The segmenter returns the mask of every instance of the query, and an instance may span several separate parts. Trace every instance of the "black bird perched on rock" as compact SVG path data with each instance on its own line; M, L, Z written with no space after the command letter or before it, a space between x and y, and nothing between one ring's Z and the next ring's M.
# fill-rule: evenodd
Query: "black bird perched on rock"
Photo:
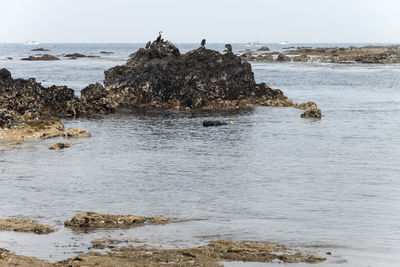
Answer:
M226 44L225 47L226 48L228 52L232 53L232 48L231 44Z
M206 43L206 39L203 39L201 42L201 46L204 47Z
M145 47L146 49L150 49L149 48L151 44L151 41L148 41Z
M158 44L161 40L161 37L162 31L160 31L159 34L158 39L157 37L156 41Z

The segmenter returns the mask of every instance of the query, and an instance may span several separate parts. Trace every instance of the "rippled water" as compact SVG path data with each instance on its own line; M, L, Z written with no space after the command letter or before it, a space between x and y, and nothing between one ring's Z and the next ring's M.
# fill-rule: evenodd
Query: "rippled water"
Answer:
M329 250L333 254L323 266L400 266L400 65L380 65L300 63L253 63L253 69L258 82L266 82L274 88L281 88L289 98L297 102L316 101L322 110L324 117L319 121L301 119L299 110L288 108L259 107L237 112L196 112L191 114L176 112L123 113L89 119L65 120L66 127L83 127L94 135L90 139L68 140L75 145L63 151L51 151L47 147L59 139L31 141L24 144L24 150L0 151L0 217L24 216L57 226L59 230L55 233L44 236L21 233L0 232L0 247L8 248L18 253L53 260L69 257L79 252L86 252L91 240L101 237L134 238L167 247L201 245L212 239L255 240L291 244L318 251L322 254ZM14 77L35 77L44 84L65 84L78 91L89 83L103 80L103 70L122 62L140 45L59 45L41 45L50 48L52 54L76 52L96 55L101 50L116 52L96 59L62 60L54 62L22 62L17 58L32 54L27 47L15 45L0 45L0 68L5 66L12 71ZM83 234L62 228L62 224L76 212L89 210L99 212L171 217L180 222L159 226L147 226L128 230L100 231ZM200 123L206 118L236 121L237 124L204 129ZM236 50L245 50L245 45L235 45ZM209 45L222 51L224 45ZM194 45L180 45L185 51ZM7 56L13 56L15 60L1 60Z

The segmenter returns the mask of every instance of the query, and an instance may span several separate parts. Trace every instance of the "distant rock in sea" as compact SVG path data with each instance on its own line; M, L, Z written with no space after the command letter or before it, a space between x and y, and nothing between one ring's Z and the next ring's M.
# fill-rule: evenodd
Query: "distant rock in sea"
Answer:
M33 61L50 60L59 60L59 58L55 56L49 54L45 54L43 55L38 57L30 56L27 58L22 58L21 60L29 61Z

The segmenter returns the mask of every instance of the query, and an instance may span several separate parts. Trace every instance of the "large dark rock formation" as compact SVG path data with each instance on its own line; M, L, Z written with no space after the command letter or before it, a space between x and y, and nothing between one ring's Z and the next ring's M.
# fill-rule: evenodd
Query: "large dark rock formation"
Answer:
M0 69L0 109L3 109L16 112L19 114L23 114L27 111L33 110L41 115L61 117L76 117L82 115L107 114L115 111L115 106L107 99L107 92L101 84L92 84L81 91L82 98L79 98L74 95L74 90L64 86L56 86L44 87L33 78L27 79L13 79L10 72L5 69Z
M3 68L0 72L0 108L5 109L23 114L29 110L37 110L42 115L47 115L63 117L67 117L76 116L79 105L79 99L74 94L73 89L68 88L65 86L52 86L48 88L44 87L33 78L27 79L13 79L8 71Z
M182 109L186 107L195 108L201 108L219 101L236 101L245 100L249 103L256 99L272 100L284 97L281 91L272 89L264 83L256 84L250 63L244 62L237 56L230 52L223 54L216 51L201 47L181 55L179 51L171 42L154 41L148 49L139 49L136 53L132 54L125 65L113 67L105 72L104 86L109 93L109 97L121 107L138 108L147 108Z

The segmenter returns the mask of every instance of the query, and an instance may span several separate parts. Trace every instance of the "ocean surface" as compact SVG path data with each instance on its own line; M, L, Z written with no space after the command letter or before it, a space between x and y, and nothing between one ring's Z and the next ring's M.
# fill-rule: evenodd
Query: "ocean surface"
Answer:
M387 65L312 63L251 63L257 82L265 82L274 88L279 88L291 99L297 102L315 101L323 112L323 120L300 119L301 111L293 108L261 107L231 112L122 112L117 114L72 120L64 120L66 127L80 127L92 132L92 138L68 140L74 146L62 151L52 151L47 148L62 138L25 142L20 150L0 150L0 217L29 217L55 226L59 231L48 235L37 235L26 233L0 232L0 247L21 254L56 261L87 251L92 239L108 237L139 240L162 247L181 247L202 245L214 239L250 240L284 243L327 256L327 262L315 266L400 266L400 64ZM26 46L19 44L0 44L0 68L9 68L14 78L34 77L44 85L66 85L78 92L90 83L104 81L104 70L125 62L128 56L145 44L42 44L38 46ZM86 233L72 231L63 227L63 221L82 211L177 218L177 222L165 225L139 227L127 230L97 231ZM60 61L20 61L22 57L43 53L29 51L38 47L50 49L48 53L62 57ZM208 128L202 127L203 119L233 121L237 124ZM331 46L336 44L265 44L273 50L280 50L286 46ZM75 52L102 57L67 60L61 55ZM196 44L176 44L184 52L199 46ZM234 51L239 52L249 48L242 44L233 44ZM225 44L209 44L209 48L223 50ZM282 266L278 264L249 264L245 266ZM104 55L99 51L110 51L114 54ZM310 266L305 263L292 266ZM329 251L333 256L324 255Z

